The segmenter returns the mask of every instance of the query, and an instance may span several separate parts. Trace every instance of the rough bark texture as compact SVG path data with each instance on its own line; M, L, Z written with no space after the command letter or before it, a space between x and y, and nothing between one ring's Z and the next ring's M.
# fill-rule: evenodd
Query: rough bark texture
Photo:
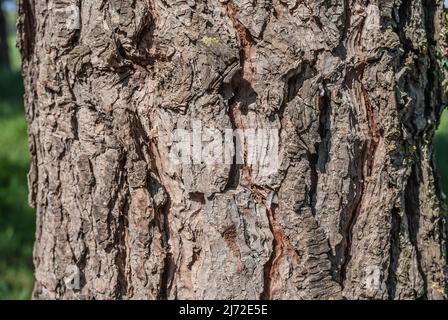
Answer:
M390 299L443 298L445 255L442 218L431 141L441 113L442 97L436 52L443 1L425 0L264 0L260 1L122 0L85 1L81 0L19 0L19 41L23 60L32 165L29 176L30 202L37 210L37 227L34 257L36 272L35 298L156 299ZM247 165L189 166L174 169L168 160L169 146L164 139L176 128L191 128L194 119L218 129L276 128L280 130L280 170L266 177ZM64 282L68 268L75 266L81 272L80 289L69 291ZM67 28L67 6L79 7L79 29Z

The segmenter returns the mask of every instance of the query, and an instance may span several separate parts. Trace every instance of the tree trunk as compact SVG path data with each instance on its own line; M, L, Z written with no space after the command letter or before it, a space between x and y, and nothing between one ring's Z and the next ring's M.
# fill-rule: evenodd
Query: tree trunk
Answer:
M156 299L443 299L445 254L444 223L433 160L432 136L439 121L443 99L436 49L442 16L442 1L359 0L241 1L104 0L100 1L62 0L41 1L19 0L19 38L26 88L26 106L32 164L29 175L30 202L37 210L37 227L34 260L36 271L35 298ZM278 134L278 158L273 153L250 162L249 138L240 141L242 161L222 164L192 163L173 164L173 132L177 129L193 130L196 122L223 133L228 128L246 133L252 129L265 129ZM278 161L278 169L266 174L263 169ZM192 157L199 156L193 145Z
M10 68L9 49L8 44L8 40L7 23L5 13L4 15L2 4L2 0L0 0L0 70L9 70Z

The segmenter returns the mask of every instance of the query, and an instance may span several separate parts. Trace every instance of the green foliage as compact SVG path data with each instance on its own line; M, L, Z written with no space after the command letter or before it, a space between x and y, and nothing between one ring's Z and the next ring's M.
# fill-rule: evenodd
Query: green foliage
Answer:
M441 187L444 194L448 196L448 130L448 109L446 109L443 114L439 127L437 131L434 139L434 143L436 158L436 163L439 173L441 180ZM445 221L445 229L448 230L448 204L446 201L442 208ZM447 281L445 290L445 294L448 295L448 283Z
M29 166L29 155L27 143L27 133L22 101L23 91L23 86L20 74L20 60L18 52L15 48L15 38L12 34L9 39L11 64L11 71L0 70L0 126L1 130L0 139L0 299L30 299L33 284L32 251L34 238L35 212L27 205L27 185L26 176Z
M23 113L23 85L20 70L20 59L18 51L15 47L15 36L10 36L8 40L9 44L11 63L11 70L0 70L0 117L4 117L11 116L18 113Z
M448 138L448 112L447 110L443 113L439 128L435 136L434 140L434 144L436 152L436 161L437 165L441 178L442 185L442 189L444 193L448 195Z
M13 34L9 36L8 41L10 54L11 66L12 70L19 71L21 67L21 60L19 52L17 48L16 47L16 36Z

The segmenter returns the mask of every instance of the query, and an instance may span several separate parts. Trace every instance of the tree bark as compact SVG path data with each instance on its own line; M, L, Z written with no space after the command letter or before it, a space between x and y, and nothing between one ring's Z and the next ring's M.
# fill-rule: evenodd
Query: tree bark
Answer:
M26 105L32 163L29 175L30 202L37 210L37 226L34 259L36 275L34 298L135 299L440 299L444 297L445 238L443 217L433 158L432 136L438 124L444 99L436 52L442 14L442 1L359 0L241 1L104 0L100 1L60 0L43 1L19 0L19 38L26 89ZM209 166L204 164L173 166L169 158L171 145L166 140L176 128L191 130L196 120L218 130L271 128L279 131L279 169L271 175L260 174L260 167L249 165L245 149L243 164ZM71 272L79 275L79 286L66 285Z
M8 40L7 24L6 17L3 11L2 2L1 0L0 1L0 71L1 69L5 70L9 70L11 66L10 65L9 51Z

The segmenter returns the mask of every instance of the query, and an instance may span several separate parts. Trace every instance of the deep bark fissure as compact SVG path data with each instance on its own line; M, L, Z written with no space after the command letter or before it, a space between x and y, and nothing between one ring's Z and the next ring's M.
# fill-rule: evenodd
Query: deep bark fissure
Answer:
M232 1L229 1L226 8L228 16L231 22L236 34L237 38L240 43L240 62L242 70L242 79L243 79L250 83L252 76L252 64L250 59L251 57L251 50L255 43L250 33L244 25L236 18L237 10L235 6Z
M237 89L233 97L230 102L230 119L235 129L244 129L241 119L245 107L244 103L252 97L255 93L251 86L250 82L252 77L252 67L250 59L251 52L254 42L249 32L236 17L237 12L233 2L227 3L227 12L240 43L240 65L241 69L234 81L234 85ZM267 207L268 219L269 223L269 227L273 235L272 252L270 257L264 267L264 286L263 291L260 296L261 299L269 299L271 294L271 283L276 271L276 260L280 257L282 250L282 235L281 227L276 220L275 215L276 208L273 206ZM252 184L251 179L251 170L247 166L247 161L246 146L244 146L244 164L243 169L247 170L249 184ZM236 169L235 163L231 174L236 171L241 175L241 171ZM256 193L255 186L252 186L252 190Z
M36 19L34 11L34 6L30 5L30 0L19 0L18 5L18 34L23 37L18 41L22 59L29 60L34 50L35 43L36 37Z
M400 250L400 228L401 220L400 213L401 209L395 206L391 211L391 226L390 241L389 256L388 277L386 281L389 299L391 300L395 298L396 289L397 283L397 275L398 261L401 253Z
M119 162L119 166L118 175L115 180L118 182L117 188L112 196L113 201L108 204L107 225L108 239L112 238L111 242L99 243L100 246L104 246L104 252L110 252L115 249L116 249L114 260L117 269L116 298L118 299L122 299L127 295L128 289L128 281L126 275L126 259L127 254L126 249L126 232L128 225L128 218L129 210L128 199L131 197L128 190L126 170L127 155L125 152ZM117 220L115 220L112 214L113 209L120 200L122 205L119 205L120 213ZM120 192L124 192L124 198L119 197ZM111 228L115 227L113 234Z
M150 137L145 134L144 126L140 123L141 126L139 128L142 132L144 139L149 146L147 151L150 159L149 167L151 172L153 172L160 181L161 185L159 186L163 191L166 196L165 202L160 206L154 208L154 219L158 228L161 233L161 245L164 251L163 268L159 280L159 289L157 299L164 300L168 299L170 289L175 273L175 264L173 258L173 254L169 243L170 239L169 216L172 205L171 195L169 189L164 186L164 180L165 178L159 166L158 162L161 158L157 146L157 137ZM150 130L158 129L152 123L150 119L153 115L149 114L148 119Z
M307 152L307 157L309 162L310 168L310 186L308 192L309 204L311 208L313 215L317 214L316 213L315 205L317 189L318 179L317 162L318 164L318 154L313 154L309 152Z
M128 289L129 285L126 272L127 266L127 256L126 239L126 235L128 228L129 205L128 201L124 201L123 206L120 217L118 219L118 225L116 233L115 240L118 251L116 257L115 262L118 268L118 280L117 284L118 286L117 291L118 297L116 298L122 299L128 295ZM125 199L129 199L129 195Z
M278 273L278 262L287 246L286 241L286 236L283 231L282 227L276 219L276 213L278 210L278 206L272 204L271 207L267 208L269 223L269 227L272 234L273 235L272 250L271 256L264 266L264 285L263 290L260 296L260 299L265 300L271 299L272 291L272 284L276 277Z
M413 48L412 42L406 35L405 29L406 25L409 21L409 17L411 13L412 5L411 1L402 1L398 9L398 15L399 21L394 21L397 25L395 31L399 37L402 46L404 50L402 57L402 62L404 58L405 59L409 52L412 52L418 54L417 50Z
M441 77L440 67L437 58L435 50L439 49L438 45L434 37L435 35L434 19L437 5L435 0L422 0L423 4L422 4L424 15L424 23L427 42L426 54L429 61L426 72L427 82L425 89L425 107L424 112L425 118L430 119L434 118L433 113L439 114L443 107L442 94L433 94L434 88L430 85L437 82L436 77ZM430 131L434 132L436 129L436 123L431 121L426 127L425 134Z
M364 85L364 75L369 62L365 50L360 41L361 36L365 26L367 16L363 15L360 21L351 21L353 12L350 9L349 24L349 30L351 26L354 47L350 49L354 52L348 52L355 58L354 65L350 66L345 81L347 86L357 100L354 104L365 112L365 119L362 120L367 128L363 130L365 135L361 148L358 176L358 184L356 190L356 195L347 211L347 221L344 230L344 239L345 245L341 270L341 283L343 287L347 276L347 268L351 259L352 241L352 233L364 201L366 185L369 181L372 174L372 169L375 159L376 152L381 138L381 134L378 129L375 118L376 118L374 107L370 102L367 90ZM352 40L347 36L346 43ZM366 6L370 3L368 0Z
M418 243L419 218L420 214L419 212L420 204L420 195L419 191L421 178L418 170L415 163L412 166L411 174L409 175L404 193L405 197L405 213L408 221L408 225L409 239L416 253L417 264L418 272L422 278L423 282L424 293L422 297L416 297L426 299L428 291L428 287L427 278L422 266L422 258Z
M361 88L362 97L364 100L364 104L366 108L367 117L366 121L369 129L367 141L363 143L361 158L360 170L361 174L358 194L355 198L353 209L349 211L348 215L349 219L345 229L345 236L347 243L345 250L343 263L341 269L342 280L344 281L346 277L346 270L351 258L352 236L352 232L358 216L359 215L365 194L365 185L372 173L372 169L375 158L375 154L379 143L380 135L375 120L375 115L366 93L363 83L362 84L363 71L361 71L361 75L359 79L359 84Z
M342 287L347 277L347 270L351 257L352 235L352 231L358 215L361 208L362 196L363 196L364 186L363 182L360 182L357 186L356 191L356 195L350 207L348 208L346 216L349 218L345 225L343 234L344 238L344 245L343 253L340 276L341 283ZM365 155L365 145L361 154ZM364 179L363 178L362 174L360 179Z
M155 219L157 223L158 228L161 233L161 244L164 251L165 256L163 262L163 270L160 276L160 279L158 299L164 300L168 299L171 286L173 279L175 275L175 264L173 258L173 254L171 251L171 247L169 243L170 239L169 219L168 219L170 211L172 204L171 198L167 189L166 192L166 201L164 205L159 208L155 208Z
M247 113L248 104L256 99L256 94L251 85L251 81L252 77L251 73L252 65L250 55L254 45L254 41L249 32L236 17L237 12L233 3L229 1L226 7L227 14L231 22L237 38L239 42L239 54L240 70L236 73L231 82L233 89L233 97L228 101L229 109L229 117L234 129L246 130L242 121L242 117ZM244 183L251 184L251 169L248 165L247 160L247 145L245 137L240 137L241 148L243 149L243 165L238 165L235 160L232 165L228 186L232 188L238 180L238 184L243 177ZM234 158L236 161L236 153ZM238 176L237 180L234 176Z
M319 103L319 123L318 130L320 141L316 149L319 153L323 153L324 150L321 150L322 143L328 140L327 133L328 135L327 123L330 119L331 105L331 95L326 85L324 83L323 94L320 98ZM321 166L325 168L325 162L321 162Z
M319 117L318 120L318 126L319 142L315 144L316 154L307 153L308 159L310 163L311 175L311 184L309 192L310 205L314 216L316 214L316 210L315 206L316 202L319 173L324 171L325 165L328 159L328 147L325 145L328 141L326 125L327 127L327 121L330 117L331 99L329 95L328 89L324 83L323 93L321 97L319 97L318 110Z
M160 300L167 300L169 296L169 292L172 281L174 275L175 265L173 259L172 254L168 252L164 260L164 264L163 271L161 275L160 284L160 292L158 298Z

